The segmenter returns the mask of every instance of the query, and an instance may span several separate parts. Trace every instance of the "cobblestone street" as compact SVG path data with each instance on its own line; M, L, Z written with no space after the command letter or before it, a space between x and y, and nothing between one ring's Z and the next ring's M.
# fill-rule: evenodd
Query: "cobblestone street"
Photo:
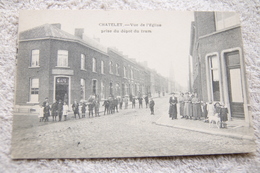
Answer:
M69 121L61 122L38 122L38 119L30 120L34 125L23 127L23 121L19 121L22 115L14 115L14 121L15 127L13 131L12 148L12 156L15 158L91 158L124 157L160 156L204 154L219 153L236 153L247 149L254 146L254 142L249 140L237 139L186 130L157 125L154 123L162 116L168 116L168 97L155 98L155 115L150 115L149 109L143 108L139 109L137 104L135 109L130 108L126 110L120 110L120 112L115 114L91 118L75 119L71 117ZM31 116L22 116L28 118ZM26 122L26 118L22 119Z

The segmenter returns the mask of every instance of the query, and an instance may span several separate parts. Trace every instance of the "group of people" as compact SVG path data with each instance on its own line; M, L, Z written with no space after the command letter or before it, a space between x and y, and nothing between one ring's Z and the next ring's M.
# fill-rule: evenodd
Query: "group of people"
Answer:
M203 118L206 123L208 116L218 116L220 119L221 123L221 127L224 127L224 122L228 120L227 119L228 109L224 106L226 105L222 105L218 102L217 101L214 105L212 102L205 103L207 102L202 102L198 97L198 93L192 93L186 92L185 95L181 92L178 98L177 98L173 92L172 95L169 100L169 117L173 120L177 119L177 113L178 115L177 107L177 103L179 103L179 113L182 119L183 118L188 119L199 120Z
M45 98L45 100L42 105L43 111L41 115L40 113L40 121L48 122L49 121L49 117L52 116L52 120L55 121L57 121L57 117L58 117L58 121L61 121L63 116L65 121L68 119L69 107L66 101L59 100L58 102L57 100L51 105L49 104L48 99L49 98ZM78 115L79 120L81 118L85 118L86 110L88 106L89 117L92 116L92 118L95 112L95 116L99 116L99 100L97 96L93 95L91 95L88 100L87 102L82 101L84 102L78 103L75 99L72 105L72 110L74 114L75 119L76 119Z
M57 101L55 101L51 106L49 103L48 98L45 98L45 100L42 105L43 110L41 114L40 115L40 121L48 122L49 121L49 117L52 116L52 121L57 121L57 117L58 117L58 121L62 121L62 117L64 117L64 121L68 120L69 107L67 103L67 102L61 100ZM93 117L95 115L96 117L100 116L100 110L99 112L100 104L99 97L95 95L91 95L88 99L87 101L81 101L80 103L75 100L74 101L72 105L72 109L75 119L79 118L84 118L86 117L87 107L88 109L88 113L89 117ZM123 107L123 102L125 105L125 109L129 108L128 107L128 103L129 101L128 96L126 96L122 98L120 96L116 97L113 96L113 95L111 95L107 98L109 99L105 99L103 104L104 108L104 115L107 114L113 114L116 112ZM151 98L149 103L148 95L144 97L146 108L147 108L149 104L150 111L151 109L151 114L154 114L154 106L155 104L152 98ZM137 99L139 103L139 108L142 108L142 103L143 99L142 97L138 97ZM135 102L136 98L132 97L130 101L132 102L132 108L135 108Z

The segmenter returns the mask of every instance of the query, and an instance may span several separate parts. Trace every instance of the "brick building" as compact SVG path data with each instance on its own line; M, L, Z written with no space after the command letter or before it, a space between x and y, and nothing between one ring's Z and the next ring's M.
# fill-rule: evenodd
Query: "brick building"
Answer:
M137 96L151 93L150 89L151 83L150 77L153 71L146 67L127 57L115 48L108 48L104 47L96 40L85 37L83 29L75 29L75 34L73 35L61 30L61 24L46 24L20 33L19 38L19 44L17 60L16 92L15 99L16 111L19 111L19 108L31 108L40 104L48 96L50 103L60 99L72 104L73 100L86 100L92 94L98 94L102 100L110 95L118 96L133 95Z
M197 92L200 98L204 101L209 102L209 101L220 102L226 105L230 113L229 116L230 121L232 117L239 118L243 118L246 122L250 123L249 103L245 70L240 22L237 14L230 12L226 13L222 12L195 12L194 17L194 22L191 23L191 28L190 63L190 87L193 92Z

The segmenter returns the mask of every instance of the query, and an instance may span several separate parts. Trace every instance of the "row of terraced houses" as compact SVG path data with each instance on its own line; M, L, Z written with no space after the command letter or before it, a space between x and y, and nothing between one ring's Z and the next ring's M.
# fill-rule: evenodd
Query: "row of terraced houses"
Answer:
M69 105L75 100L85 100L92 94L98 95L102 100L111 95L124 97L125 95L142 96L147 94L154 97L162 95L168 92L168 79L162 76L152 69L148 68L147 63L139 63L134 60L129 58L115 48L107 48L101 45L98 40L89 38L84 35L84 29L77 28L74 35L68 33L62 30L60 24L46 24L21 32L19 36L19 44L17 60L16 93L15 101L16 111L30 111L32 107L37 106L48 96L50 102L57 100L67 101Z

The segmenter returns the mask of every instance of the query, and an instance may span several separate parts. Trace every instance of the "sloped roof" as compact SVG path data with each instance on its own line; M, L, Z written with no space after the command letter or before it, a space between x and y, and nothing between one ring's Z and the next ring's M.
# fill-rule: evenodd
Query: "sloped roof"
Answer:
M79 40L78 37L77 37L66 32L50 24L45 24L40 26L39 26L25 31L20 33L19 39L22 40L32 39L41 38L49 37L60 38Z
M68 33L60 29L54 25L50 24L45 24L40 26L21 32L19 35L19 40L21 41L33 39L53 38L62 39L66 39L76 41L78 41L91 47L99 50L105 53L107 53L107 51L105 47L95 40L84 36L83 39Z

